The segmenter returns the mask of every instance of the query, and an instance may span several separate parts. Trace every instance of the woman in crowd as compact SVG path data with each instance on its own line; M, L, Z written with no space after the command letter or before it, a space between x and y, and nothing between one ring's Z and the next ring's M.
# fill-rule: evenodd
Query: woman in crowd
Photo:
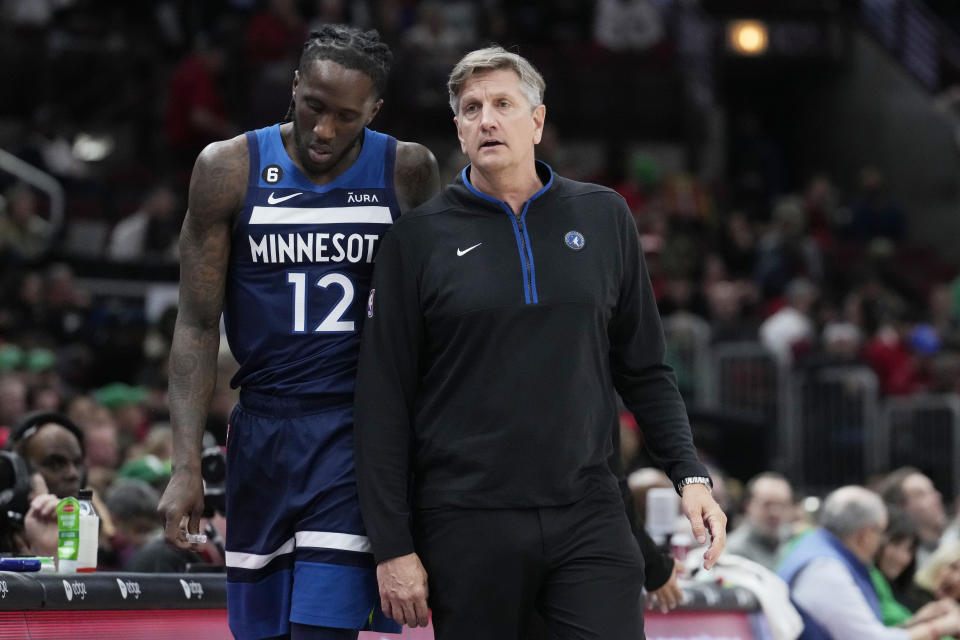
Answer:
M942 546L936 550L918 571L915 580L917 598L930 600L948 598L955 600L960 600L960 542L953 542Z
M888 626L893 626L903 623L912 616L912 610L903 604L911 587L915 570L915 554L917 538L916 530L912 520L903 513L895 509L890 509L887 527L881 544L875 557L875 564L870 573L876 591L881 604L883 623Z
M902 603L901 596L909 598L915 586L912 581L914 573L917 536L914 524L906 515L895 509L891 509L888 518L888 524L883 540L875 557L875 566L869 571L880 603L883 621L886 626L899 626L909 628L923 622L931 622L939 629L950 629L955 622L960 611L960 604L948 598L938 599L931 597L917 609L912 610Z

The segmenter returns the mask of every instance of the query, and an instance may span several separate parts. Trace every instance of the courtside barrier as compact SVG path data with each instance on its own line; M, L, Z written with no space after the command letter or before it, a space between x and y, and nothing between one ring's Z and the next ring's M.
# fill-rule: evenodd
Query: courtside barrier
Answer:
M99 572L88 574L18 573L0 572L0 639L142 640L231 639L227 624L225 578L223 574L144 574ZM770 640L769 631L754 595L744 589L705 583L684 585L685 603L667 615L646 611L646 633L648 640ZM416 629L405 628L402 636L361 632L360 640L433 640L432 627Z

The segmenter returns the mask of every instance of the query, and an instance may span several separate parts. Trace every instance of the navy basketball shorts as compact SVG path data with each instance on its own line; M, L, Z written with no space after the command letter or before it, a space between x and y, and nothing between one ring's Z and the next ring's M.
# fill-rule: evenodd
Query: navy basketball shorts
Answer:
M352 405L322 403L318 400L276 397L244 391L231 417L227 445L226 520L227 605L230 629L237 639L265 638L289 633L290 622L314 626L400 633L400 627L380 611L375 563L361 518L356 488L353 457Z

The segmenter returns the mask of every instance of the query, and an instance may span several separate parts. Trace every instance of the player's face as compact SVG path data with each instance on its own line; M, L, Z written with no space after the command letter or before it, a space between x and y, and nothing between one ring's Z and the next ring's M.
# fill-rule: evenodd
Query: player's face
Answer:
M309 174L322 174L336 170L359 138L364 127L368 125L379 111L382 101L376 98L375 88L371 78L362 72L344 67L327 59L310 62L303 72L294 74L293 95L295 104L294 123L294 132L299 159Z
M503 69L475 74L467 79L461 92L458 113L455 119L462 150L474 165L482 170L499 171L532 166L534 159L534 147L541 140L546 106L540 105L533 109L521 90L520 78L513 70Z

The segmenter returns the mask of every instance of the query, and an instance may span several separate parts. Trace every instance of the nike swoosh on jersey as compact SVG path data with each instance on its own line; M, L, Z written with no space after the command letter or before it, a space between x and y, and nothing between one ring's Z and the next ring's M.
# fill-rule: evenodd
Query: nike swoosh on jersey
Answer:
M288 200L303 194L300 192L282 197L275 198L272 191L267 200L268 204L272 205L280 203Z
M474 245L464 250L457 249L457 256L460 257L471 251L482 244L482 242Z

